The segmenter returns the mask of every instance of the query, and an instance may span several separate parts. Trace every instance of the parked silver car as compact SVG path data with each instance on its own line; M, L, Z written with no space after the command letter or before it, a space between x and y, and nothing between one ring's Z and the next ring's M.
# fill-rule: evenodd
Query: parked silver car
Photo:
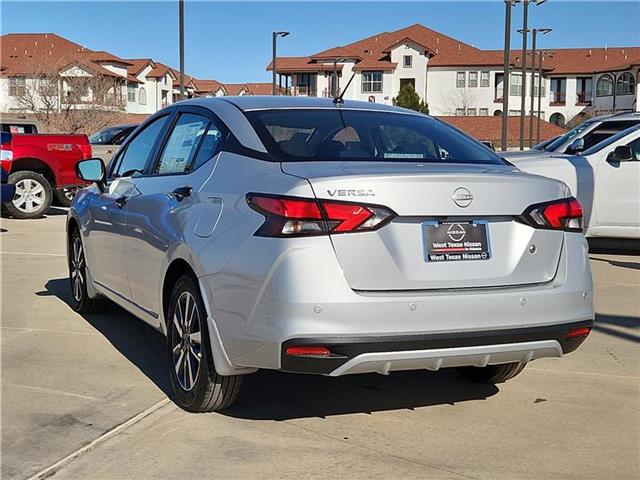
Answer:
M408 110L369 103L308 98L246 96L190 100L175 104L150 117L122 146L106 173L100 159L79 162L79 175L97 183L77 194L68 216L68 248L73 307L83 313L98 310L108 298L166 334L171 379L177 404L189 411L209 411L227 408L236 398L243 376L260 368L335 376L357 373L456 367L472 380L496 383L516 376L531 359L561 356L576 349L589 333L593 319L591 279L579 205L562 182L523 173L468 136L438 120Z

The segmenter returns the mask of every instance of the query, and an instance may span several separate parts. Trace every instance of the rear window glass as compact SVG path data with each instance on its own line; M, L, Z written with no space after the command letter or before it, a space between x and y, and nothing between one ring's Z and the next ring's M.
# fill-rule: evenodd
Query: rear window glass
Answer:
M281 109L253 111L245 113L270 152L281 161L371 161L437 162L505 164L500 158L480 143L446 124L426 116L388 112L364 111L333 108L329 109Z

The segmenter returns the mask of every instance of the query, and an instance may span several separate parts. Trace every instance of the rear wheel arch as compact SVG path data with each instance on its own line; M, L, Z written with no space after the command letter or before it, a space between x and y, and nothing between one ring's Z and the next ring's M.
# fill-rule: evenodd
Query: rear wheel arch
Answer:
M172 261L168 267L164 276L162 288L161 306L164 322L164 330L167 331L167 318L171 300L171 296L174 286L180 277L184 275L187 275L193 278L194 282L198 285L197 276L192 268L187 261L181 258L177 258Z
M11 163L11 173L19 171L31 171L39 173L47 179L52 187L55 187L56 182L54 173L50 166L45 162L39 159L30 157L15 159Z

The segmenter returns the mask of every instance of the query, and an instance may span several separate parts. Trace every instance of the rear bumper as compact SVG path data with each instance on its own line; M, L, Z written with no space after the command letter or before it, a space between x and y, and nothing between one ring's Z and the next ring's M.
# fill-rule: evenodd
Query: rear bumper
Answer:
M543 357L560 357L575 350L586 339L586 335L573 338L567 338L568 332L579 328L592 328L593 320L548 326L500 330L492 330L469 333L464 332L384 337L358 337L294 338L283 343L281 353L281 369L289 372L322 374L337 376L346 374L375 372L386 374L394 370L409 370L418 369L437 370L441 368L461 366L479 366L515 362L526 362ZM323 346L331 351L331 356L289 356L286 352L291 346Z

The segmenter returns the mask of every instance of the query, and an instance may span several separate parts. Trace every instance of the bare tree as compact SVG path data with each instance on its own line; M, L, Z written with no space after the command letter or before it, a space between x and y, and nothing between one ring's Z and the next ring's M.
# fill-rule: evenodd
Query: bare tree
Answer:
M477 94L474 90L470 90L466 88L457 88L453 91L443 92L441 97L443 106L442 113L445 115L456 115L456 110L462 109L466 115L469 108L476 108L477 104Z
M88 133L117 122L123 114L126 100L123 90L124 81L121 77L117 77L98 72L98 68L88 65L67 68L63 73L52 63L44 62L26 76L25 87L16 97L21 110L32 114L49 132L72 133Z

